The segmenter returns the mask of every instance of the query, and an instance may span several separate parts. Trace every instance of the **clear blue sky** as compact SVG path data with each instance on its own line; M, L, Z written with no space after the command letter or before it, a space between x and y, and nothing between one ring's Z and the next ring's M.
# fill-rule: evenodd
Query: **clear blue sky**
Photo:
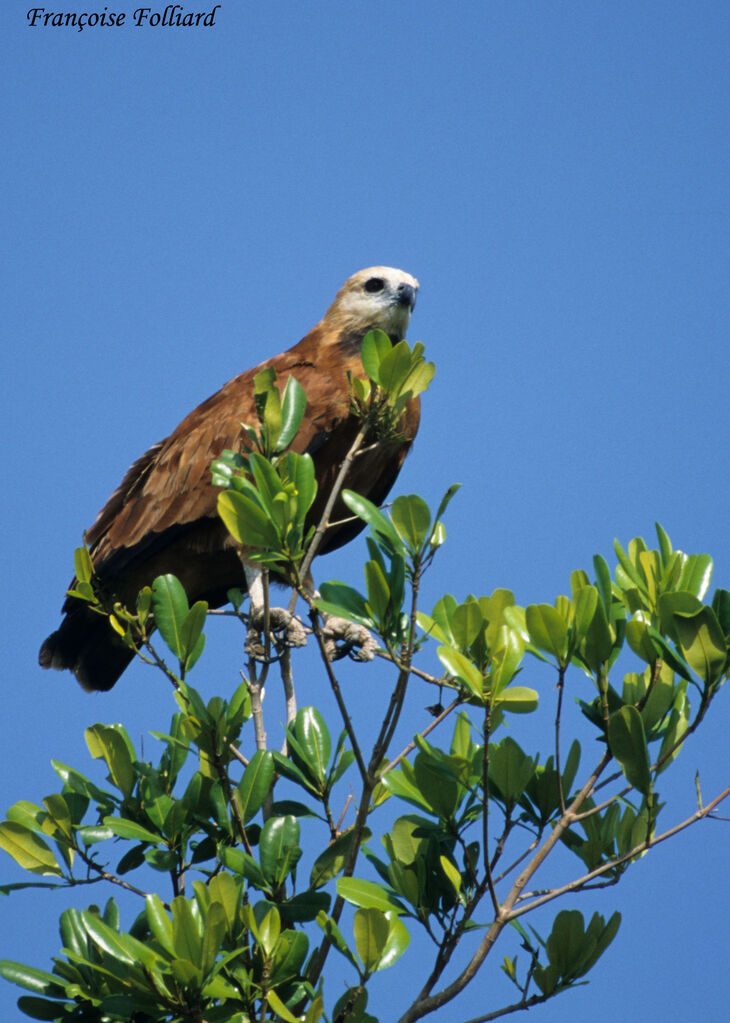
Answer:
M730 110L730 5L714 2L402 2L222 3L213 29L135 28L131 2L106 5L129 15L123 28L67 29L27 25L25 2L2 3L2 220L4 488L0 519L4 565L4 707L0 812L20 797L38 801L55 787L50 757L86 769L85 725L123 720L134 740L166 725L174 707L163 682L143 666L129 671L112 694L88 697L69 676L41 672L36 663L38 644L56 625L75 545L129 464L228 378L295 342L319 319L342 280L376 262L403 267L422 281L409 337L422 340L439 371L425 402L422 428L396 488L435 501L452 481L464 484L448 513L449 543L427 584L426 607L444 591L485 593L509 585L522 603L551 601L568 587L569 573L601 551L613 565L612 540L652 535L658 518L679 548L715 555L715 584L730 588L728 537L728 337ZM622 910L625 925L589 985L531 1012L535 1020L722 1021L727 1014L727 825L709 821L667 844L634 868L621 886L570 903L586 912ZM0 904L0 955L47 967L58 946L56 920L68 897L18 894ZM683 768L666 786L667 825L693 812L695 766L708 796L727 782L727 693ZM236 643L214 629L210 666L192 680L208 693L236 684ZM495 962L458 1013L448 1009L434 1020L468 1019L513 997ZM318 577L357 580L361 542L320 562ZM512 733L529 747L549 734L552 694L550 679L543 683L545 713ZM364 667L352 666L343 681L364 713L377 692ZM15 1022L17 990L0 982L0 1017ZM387 974L373 1005L388 1022ZM23 874L2 858L0 880L20 880ZM86 889L75 901L105 900L110 892Z

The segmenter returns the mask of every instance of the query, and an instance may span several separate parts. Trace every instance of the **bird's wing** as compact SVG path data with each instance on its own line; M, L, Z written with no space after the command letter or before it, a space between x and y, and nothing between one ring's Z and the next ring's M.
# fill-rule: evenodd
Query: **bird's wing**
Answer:
M283 388L289 375L295 375L307 394L307 408L292 449L301 452L320 448L336 424L347 416L349 397L346 360L328 360L324 370L316 363L317 341L313 331L294 348L234 378L189 414L169 437L155 445L132 465L119 486L106 503L85 537L98 572L117 551L135 546L173 527L185 526L204 518L215 518L218 489L211 485L210 463L226 448L241 450L242 423L257 425L254 401L254 378L261 369L272 366L277 370L279 387Z

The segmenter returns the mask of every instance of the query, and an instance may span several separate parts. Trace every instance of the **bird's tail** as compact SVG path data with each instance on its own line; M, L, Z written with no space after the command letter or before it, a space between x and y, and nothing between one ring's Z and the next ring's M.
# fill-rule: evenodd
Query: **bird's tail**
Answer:
M51 634L43 643L39 652L39 665L46 669L71 670L83 688L88 691L107 691L111 689L134 657L134 653L128 649L110 626L107 618L93 611L84 604L80 604L68 612L59 629Z

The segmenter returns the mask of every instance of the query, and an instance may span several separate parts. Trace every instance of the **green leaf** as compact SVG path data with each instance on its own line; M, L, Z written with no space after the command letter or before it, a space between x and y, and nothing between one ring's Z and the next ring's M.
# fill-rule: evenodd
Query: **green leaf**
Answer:
M310 887L319 888L342 872L350 852L354 835L353 828L340 835L318 856L313 865L310 876ZM362 842L367 842L371 836L371 831L365 827L362 837Z
M508 809L514 806L523 794L535 772L536 761L525 753L511 736L507 736L498 743L489 746L489 781L495 784Z
M154 960L154 953L129 935L120 935L93 913L89 911L81 911L80 915L85 929L90 939L104 952L112 959L128 967L149 961L150 957Z
M274 756L270 750L257 750L249 762L238 786L240 801L239 807L244 824L248 823L259 810L271 788L275 770Z
M377 329L366 332L361 347L361 360L366 373L376 384L380 384L380 366L383 359L392 349L392 344L388 336L384 331Z
M704 605L699 612L693 614L673 613L673 619L681 650L688 664L708 685L714 684L721 677L726 660L728 651L723 632L712 608Z
M387 791L422 810L430 812L432 808L424 797L416 783L412 765L408 761L404 761L399 769L389 771L382 779L382 784Z
M629 783L644 795L648 795L651 789L651 777L648 751L641 714L634 706L624 706L610 716L608 723L608 741L611 752L621 766Z
M197 601L190 609L182 624L180 638L183 655L181 659L185 670L189 671L199 658L202 653L205 643L205 638L202 633L205 625L208 608L208 604L204 601Z
M364 564L364 572L368 597L367 604L377 624L381 625L386 621L390 604L390 590L382 568L377 561L370 560Z
M450 502L458 490L462 486L458 482L450 486L445 493L440 503L435 516L435 521L438 522L441 518Z
M593 619L599 598L599 594L596 587L589 585L584 585L575 590L571 601L573 610L574 621L573 628L573 644L577 645L582 641Z
M712 576L713 564L712 559L708 554L691 555L684 567L679 581L681 588L689 591L700 599L704 597Z
M301 750L305 757L308 768L321 785L325 783L331 751L331 739L323 717L315 707L306 707L300 709L292 726Z
M66 1018L66 1007L58 1001L53 1001L31 996L21 996L17 1003L18 1007L25 1016L40 1020L54 1021Z
M267 449L274 446L274 439L278 437L282 428L282 412L279 392L275 382L276 378L276 371L272 366L257 373L254 378L255 394L254 398L256 411L265 435Z
M130 750L129 740L121 726L108 726L101 724L96 724L86 729L84 734L91 756L96 759L104 759L108 767L111 780L122 792L126 799L132 794L136 780L136 775Z
M453 890L457 898L461 895L462 883L462 879L461 874L455 864L444 855L440 855L439 860L440 866Z
M538 648L555 656L559 663L564 664L567 652L567 629L565 621L555 608L547 604L529 605L526 609L526 624L530 639Z
M327 916L324 911L320 911L317 915L316 920L318 924L323 930L333 946L357 969L357 962L353 954L349 948L342 934L334 920Z
M262 870L268 882L276 887L283 882L293 869L301 855L301 850L298 845L300 830L299 822L292 815L278 818L269 818L262 829L259 846L259 857Z
M375 629L375 623L369 610L365 598L356 590L346 584L336 581L322 583L319 587L322 599L316 601L317 607L324 612L353 621L371 629Z
M152 934L157 942L171 955L175 955L175 950L173 938L173 927L170 918L165 910L161 900L157 894L148 894L145 899L146 907L146 917Z
M212 902L205 917L203 928L203 940L201 956L201 968L204 976L208 976L214 965L226 932L227 926L226 916L223 906L217 902Z
M33 992L59 998L65 997L65 989L60 976L45 971L8 960L0 960L0 975L8 981Z
M459 785L455 779L439 769L439 765L427 754L421 752L415 757L414 767L415 779L422 797L426 800L433 813L442 818L448 819L452 817L458 805L461 793Z
M490 687L494 700L501 700L505 687L510 683L517 673L524 654L524 643L518 632L504 625L500 625L497 630L492 655L492 662L489 677Z
M282 404L282 425L275 445L277 451L282 451L291 444L300 426L306 407L306 396L304 390L294 376L290 376L284 389Z
M250 547L276 549L279 542L279 537L275 526L261 507L250 498L241 493L228 490L219 494L217 504L218 513L229 532L238 542Z
M40 837L22 825L10 821L0 822L0 848L4 849L21 867L33 874L63 876L63 872L49 847Z
M375 534L379 534L387 540L394 552L404 554L403 544L392 523L372 502L350 490L346 489L342 493L342 500L350 510L369 525Z
M93 566L89 552L86 547L75 548L74 557L74 565L76 579L80 585L82 583L90 584L93 574Z
M152 585L152 606L156 624L166 645L179 660L184 660L185 654L181 631L189 610L187 597L180 581L172 573L156 577Z
M202 968L203 927L199 912L193 908L193 903L181 895L176 897L171 901L173 942L176 955L179 959L186 960L198 969Z
M287 1023L299 1023L299 1017L294 1016L292 1013L282 1001L275 991L271 990L266 992L266 1000L276 1015Z
M155 845L162 843L165 839L161 835L153 832L141 825L133 821L111 816L103 818L103 823L116 835L122 838L145 842Z
M652 664L660 656L660 652L655 645L652 640L648 624L640 617L646 613L637 611L635 616L626 623L626 640L633 651L648 664Z
M479 603L475 600L468 600L454 609L450 623L453 636L461 651L468 650L480 631L486 625Z
M385 914L382 910L375 908L360 908L354 913L353 930L355 939L356 949L364 968L365 975L369 976L377 970L387 942L389 926Z
M484 691L484 679L482 674L476 666L465 656L459 651L447 646L438 647L437 655L448 671L463 683L478 699L483 699Z
M395 896L393 890L375 882L347 877L349 878L339 878L336 883L338 894L350 903L363 908L378 909L384 912L391 910L401 913L405 912L405 907Z
M317 486L313 460L309 454L297 454L290 451L287 456L287 476L291 483L295 486L297 495L297 521L303 526L307 514L315 498L317 491Z
M388 922L388 933L385 947L381 955L377 969L381 970L392 966L408 947L410 940L409 932L405 925L399 918L397 912L389 911L384 914Z
M410 348L406 342L401 341L391 348L382 358L379 369L379 384L385 393L393 397L397 397L403 388L412 369L412 356Z
M419 495L403 495L396 498L392 505L390 513L393 525L412 553L418 552L429 535L431 523L430 511L425 501Z
M596 603L596 610L579 649L590 670L598 672L609 657L613 649L614 637L607 617L603 599Z
M678 694L671 712L661 745L658 760L662 761L666 755L667 758L658 770L663 772L678 755L682 748L682 739L685 735L689 724L690 706L683 688ZM669 750L673 750L670 755Z

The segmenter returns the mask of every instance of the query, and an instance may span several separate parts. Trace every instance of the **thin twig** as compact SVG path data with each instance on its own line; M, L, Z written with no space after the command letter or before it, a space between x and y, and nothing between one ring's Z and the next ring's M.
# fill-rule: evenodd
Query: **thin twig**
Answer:
M608 862L580 877L562 886L552 889L544 895L529 902L525 903L510 911L509 920L522 915L568 892L581 890L590 881L629 861L641 853L671 837L695 823L707 817L717 805L730 795L730 786L709 803L678 824L659 835L654 837L649 836L626 853Z
M422 730L420 737L424 738L440 724L462 701L460 697L456 697L427 727ZM381 781L386 774L396 767L398 763L410 754L416 747L415 741L410 743L392 760L378 773L378 781Z
M562 779L560 753L560 738L561 716L565 678L565 674L567 666L561 664L559 668L559 674L557 686L558 690L558 695L555 724L555 759L559 798L559 802L561 814L565 812L565 805Z
M369 428L369 421L364 420L345 458L341 464L339 471L314 534L299 569L299 578L305 581L308 577L312 562L322 541L327 528L332 510L339 495L354 458L361 446ZM293 614L297 599L297 591L293 590L288 609Z

